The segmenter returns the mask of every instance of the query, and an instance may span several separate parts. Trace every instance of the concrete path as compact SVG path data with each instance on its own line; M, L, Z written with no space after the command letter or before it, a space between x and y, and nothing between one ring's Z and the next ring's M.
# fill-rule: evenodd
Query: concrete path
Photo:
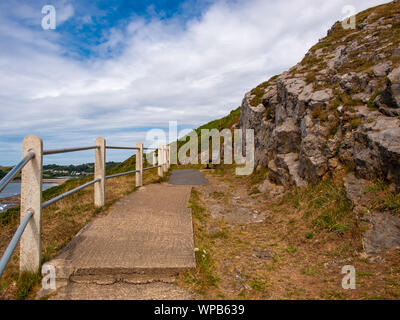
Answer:
M52 295L51 299L186 299L195 298L192 294L174 284L175 276L181 270L195 267L195 261L191 209L187 208L191 190L191 186L175 186L167 184L153 184L144 187L122 199L112 206L111 211L107 216L97 219L82 230L60 253L56 258L48 263L56 267L58 289L56 294ZM50 293L42 291L38 296Z
M205 185L209 184L208 180L205 178L202 172L198 170L189 169L185 169L183 170L173 170L168 182L173 185L190 186L194 186Z

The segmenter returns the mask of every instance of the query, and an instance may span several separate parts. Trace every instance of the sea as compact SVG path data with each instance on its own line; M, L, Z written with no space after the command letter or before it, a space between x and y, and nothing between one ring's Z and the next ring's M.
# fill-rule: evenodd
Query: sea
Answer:
M9 184L8 184L6 188L0 193L0 199L2 199L13 196L19 195L21 191L21 183L17 182L13 182ZM15 204L11 203L0 203L0 212L2 212L13 206L15 206ZM58 185L54 183L43 183L42 185L42 189L45 190Z

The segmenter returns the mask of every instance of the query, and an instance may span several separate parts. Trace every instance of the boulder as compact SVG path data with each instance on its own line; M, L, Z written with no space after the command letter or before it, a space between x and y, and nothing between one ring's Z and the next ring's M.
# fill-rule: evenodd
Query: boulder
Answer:
M254 129L255 137L255 165L269 167L269 179L285 186L293 185L300 186L309 183L317 183L323 177L347 166L355 167L357 177L366 179L381 177L400 186L400 68L397 60L389 61L391 51L398 46L390 36L390 32L376 32L377 28L388 30L397 23L398 15L376 21L373 11L360 28L342 34L340 24L336 24L328 33L338 33L334 39L322 39L319 44L324 46L311 50L307 53L304 60L269 83L262 100L262 104L256 107L250 105L249 100L252 96L248 93L243 99L240 126L245 136L245 129ZM312 70L315 74L315 80L307 79ZM372 72L366 71L375 60L377 64L372 67ZM378 109L374 111L373 102Z
M384 92L382 94L382 100L388 107L393 108L400 108L400 67L399 67L395 69L388 75L387 80L386 88Z
M383 77L387 76L390 71L392 66L392 62L391 61L387 61L374 66L372 69L373 72L376 77Z
M299 152L300 144L301 140L299 127L295 125L293 118L288 118L284 123L276 128L273 132L273 137L275 141L277 154L284 154L294 152Z

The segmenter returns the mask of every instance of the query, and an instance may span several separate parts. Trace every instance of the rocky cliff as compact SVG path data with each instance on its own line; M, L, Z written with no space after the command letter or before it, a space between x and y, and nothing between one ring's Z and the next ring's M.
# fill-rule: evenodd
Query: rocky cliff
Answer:
M288 71L263 83L245 95L242 103L240 125L242 129L254 129L256 150L255 158L257 167L268 167L270 180L285 186L295 185L300 186L315 182L337 170L348 168L355 171L356 175L363 178L381 177L400 186L400 2L393 2L367 10L358 14L356 18L356 29L345 30L339 21L328 31L327 36L319 41L306 55L303 60Z

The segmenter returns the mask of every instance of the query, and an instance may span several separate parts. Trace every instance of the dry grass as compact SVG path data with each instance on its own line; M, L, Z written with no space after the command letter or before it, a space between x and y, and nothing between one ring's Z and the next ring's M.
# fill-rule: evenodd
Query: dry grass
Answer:
M396 187L388 185L387 183L379 179L374 180L376 181L371 181L369 187L364 191L364 195L361 199L363 205L371 210L382 211L387 211L400 216L400 195Z
M93 204L93 186L89 187L62 200L43 210L42 217L42 247L43 263L55 257L58 252L88 223L97 217L102 215L106 215L111 205L119 199L135 190L135 175L129 175L108 180L106 186L106 206L102 208L95 208ZM19 276L19 247L17 247L0 281L0 299L33 298L36 290L40 277L34 276L29 277L25 275L21 278ZM13 210L8 216L7 220L0 224L0 253L2 254L12 237L19 223L18 210ZM50 189L44 193L44 198L47 199L53 198L56 194L60 194L77 186L84 183L85 179L81 179L68 182L64 185ZM157 169L144 172L144 184L154 183L160 180L157 174ZM36 279L33 283L30 278Z
M382 253L385 263L374 263L358 254L362 250L361 231L352 213L352 205L344 196L342 182L339 175L318 185L301 189L293 189L280 199L269 199L264 195L248 195L257 177L235 177L233 167L229 166L206 174L212 185L197 188L192 198L192 205L196 204L194 218L196 246L207 251L206 258L197 256L199 267L190 273L183 273L178 281L180 285L197 291L205 299L380 299L400 299L400 293L400 250L394 250ZM263 223L243 224L229 223L212 215L215 205L218 200L223 208L229 203L270 214ZM348 291L341 288L342 277L341 268L348 264L354 265L357 272L357 289ZM208 234L209 227L218 225L223 231L223 236L214 238ZM218 186L219 194L213 198L212 206L206 196L214 192L214 186ZM269 251L271 255L259 258L256 254L260 251ZM240 205L232 196L240 194ZM222 187L229 191L222 196Z

